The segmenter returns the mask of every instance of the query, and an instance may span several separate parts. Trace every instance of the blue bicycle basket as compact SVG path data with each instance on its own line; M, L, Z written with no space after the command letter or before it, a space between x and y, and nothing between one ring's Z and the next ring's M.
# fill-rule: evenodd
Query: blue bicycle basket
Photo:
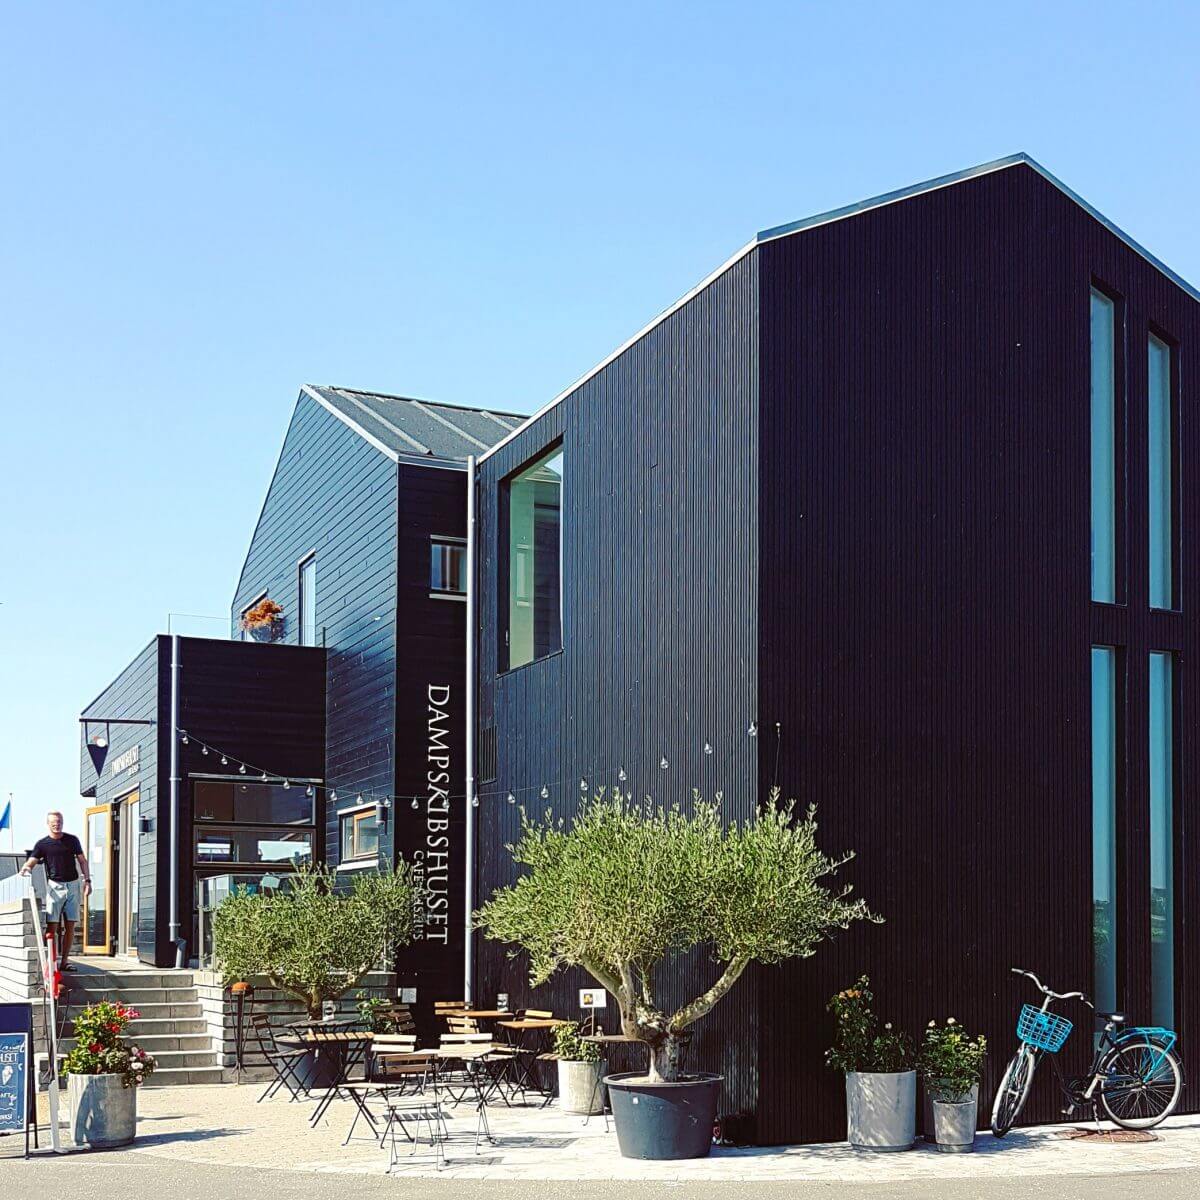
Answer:
M1021 1008L1017 1029L1019 1040L1033 1047L1051 1053L1056 1053L1062 1048L1073 1028L1072 1022L1058 1015L1027 1004Z

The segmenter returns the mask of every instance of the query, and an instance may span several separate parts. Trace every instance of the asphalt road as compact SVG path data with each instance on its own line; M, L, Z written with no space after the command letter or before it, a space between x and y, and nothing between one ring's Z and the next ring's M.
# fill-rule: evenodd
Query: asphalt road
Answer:
M1200 1182L1192 1171L1163 1171L1115 1176L1020 1178L1008 1182L948 1181L858 1185L844 1182L823 1182L678 1184L613 1182L468 1182L453 1180L410 1180L373 1176L244 1169L179 1162L131 1151L22 1160L0 1143L0 1196L7 1200L67 1195L73 1200L161 1200L169 1195L177 1200L345 1200L385 1195L398 1200L525 1200L536 1194L537 1200L692 1200L728 1200L732 1196L751 1196L758 1200L1011 1200L1193 1200L1200 1196Z

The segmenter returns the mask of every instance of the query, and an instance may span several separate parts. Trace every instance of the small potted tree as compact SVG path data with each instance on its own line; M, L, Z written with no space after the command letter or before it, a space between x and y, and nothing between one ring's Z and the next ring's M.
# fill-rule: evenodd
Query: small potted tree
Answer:
M627 1158L699 1158L709 1153L721 1080L718 1074L684 1072L684 1052L693 1026L727 995L751 962L776 963L792 957L812 955L821 939L871 915L864 903L827 884L843 861L827 858L817 846L814 810L798 817L794 802L781 803L777 789L748 821L723 823L719 804L695 796L692 806L633 803L629 795L599 795L581 808L567 828L548 814L540 823L521 813L522 833L511 853L524 872L512 886L498 890L476 917L488 937L515 944L529 953L531 985L538 986L563 967L582 967L616 999L624 1034L649 1046L649 1073L619 1073L606 1077L621 1151ZM677 1007L667 1008L659 1001L667 962L698 947L707 948L715 965L711 986Z
M847 1140L857 1149L879 1152L911 1150L915 1139L916 1076L910 1039L887 1022L880 1027L872 1010L873 997L865 974L852 986L835 995L827 1006L835 1020L834 1044L827 1054L828 1065L846 1074Z
M583 1038L578 1022L565 1022L554 1029L553 1052L557 1060L558 1087L560 1106L564 1112L583 1114L596 1114L603 1111L603 1093L601 1085L601 1056L597 1044Z
M73 1022L75 1044L65 1057L63 1069L68 1078L72 1133L75 1144L99 1149L128 1145L136 1137L136 1088L155 1071L155 1059L140 1048L124 1042L122 1035L130 1022L140 1015L135 1009L112 1001L103 1001L86 1007Z
M926 1095L925 1136L935 1142L938 1150L947 1153L960 1153L973 1151L977 1126L978 1089L986 1056L986 1039L982 1036L970 1037L954 1017L949 1017L943 1026L932 1020L926 1029L919 1057L919 1064Z
M321 1021L324 1002L338 999L375 968L390 965L396 947L411 940L416 891L409 868L357 873L347 885L328 867L318 865L300 869L289 877L289 889L253 892L238 887L215 911L213 919L214 957L226 983L263 976L273 988L300 1000L311 1022ZM337 1070L336 1052L304 1064L304 1072L311 1085L323 1087Z
M241 615L240 626L253 640L268 642L274 641L283 628L284 610L275 600L265 597L249 608Z

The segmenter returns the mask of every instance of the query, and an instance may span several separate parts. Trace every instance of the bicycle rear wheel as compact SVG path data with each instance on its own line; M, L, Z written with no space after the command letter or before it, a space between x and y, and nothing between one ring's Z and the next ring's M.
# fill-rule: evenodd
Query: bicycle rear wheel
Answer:
M1180 1099L1182 1088L1182 1069L1173 1054L1146 1039L1122 1043L1107 1056L1101 1066L1102 1078L1100 1100L1110 1119L1123 1128L1134 1130L1147 1129L1157 1125L1174 1111Z
M991 1130L998 1139L1004 1137L1016 1122L1026 1102L1031 1087L1036 1061L1033 1050L1023 1043L1017 1050L1009 1064L1001 1081L994 1101L991 1120Z

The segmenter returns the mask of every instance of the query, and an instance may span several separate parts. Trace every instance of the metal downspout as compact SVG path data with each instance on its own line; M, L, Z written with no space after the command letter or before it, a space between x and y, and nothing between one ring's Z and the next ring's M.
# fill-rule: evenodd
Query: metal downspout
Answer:
M466 758L464 899L464 996L471 1003L474 997L473 927L476 820L475 815L475 763L476 743L475 698L476 559L475 504L475 456L467 457L466 632L465 705L464 709Z
M180 928L178 896L179 820L180 767L179 690L180 659L178 634L171 634L170 703L170 724L171 730L169 796L170 817L169 864L169 939L175 954L174 965L178 968L185 965L184 945L179 933Z

